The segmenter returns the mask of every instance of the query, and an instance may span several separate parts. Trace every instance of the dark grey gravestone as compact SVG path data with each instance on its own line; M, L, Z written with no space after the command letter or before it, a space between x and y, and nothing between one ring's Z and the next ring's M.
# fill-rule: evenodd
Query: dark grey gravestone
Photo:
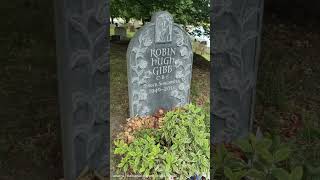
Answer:
M179 25L174 23L171 15L167 12L158 12L153 15L152 20L139 30L131 41L128 48L127 53L128 80L129 94L129 103L130 117L138 115L142 116L152 114L160 108L167 110L184 105L189 103L190 86L192 73L192 63L193 55L191 42L189 36Z
M211 13L212 40L211 49L212 56L211 73L211 124L214 128L213 143L228 142L232 140L246 136L251 129L254 115L255 96L259 54L261 33L263 10L263 0L217 0L211 3L212 10Z
M63 146L64 179L69 180L75 180L84 169L88 168L99 172L103 175L108 175L109 155L109 143L108 145L109 133L108 125L109 111L107 101L109 94L109 89L108 84L109 80L108 49L109 20L108 15L108 1L100 0L93 0L89 1L81 0L55 0L56 34L56 46L58 62L58 69L61 123L62 128Z

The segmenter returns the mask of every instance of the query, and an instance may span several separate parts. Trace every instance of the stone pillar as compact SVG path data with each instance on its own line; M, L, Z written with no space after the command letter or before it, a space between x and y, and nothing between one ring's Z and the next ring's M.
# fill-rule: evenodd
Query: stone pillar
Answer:
M100 0L55 0L56 46L58 65L59 92L60 100L60 114L62 130L63 144L64 179L69 180L75 180L86 167L93 170L100 172L104 175L108 175L109 153L109 146L108 142L109 134L109 111L107 98L109 95L108 88L109 76L108 51L109 34L108 1Z
M212 37L211 46L212 59L211 70L211 80L212 84L211 93L211 119L214 130L214 143L227 142L247 135L251 129L254 116L254 112L256 84L260 44L263 10L263 0L214 0L211 5L212 9L211 16Z

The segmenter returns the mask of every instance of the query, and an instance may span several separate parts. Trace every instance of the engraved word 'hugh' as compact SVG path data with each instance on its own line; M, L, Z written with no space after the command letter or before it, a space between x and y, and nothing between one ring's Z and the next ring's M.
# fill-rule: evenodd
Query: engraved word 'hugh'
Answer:
M159 76L157 75L167 74L172 72L174 63L175 63L175 59L171 56L176 54L175 48L161 48L157 49L151 49L151 59L153 70L152 69L153 74Z

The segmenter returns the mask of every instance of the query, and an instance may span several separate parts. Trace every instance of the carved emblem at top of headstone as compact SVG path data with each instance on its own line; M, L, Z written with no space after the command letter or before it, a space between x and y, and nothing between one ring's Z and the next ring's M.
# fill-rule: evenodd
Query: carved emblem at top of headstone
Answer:
M157 14L156 15L156 19L153 19L154 22L155 20L156 26L156 36L155 34L156 43L162 43L171 42L172 40L172 31L173 19L171 15L169 13L165 12L161 12Z
M129 97L129 103L130 117L140 115L140 116L152 114L160 108L167 110L187 104L189 101L190 87L192 71L192 61L193 55L191 42L188 34L180 25L173 23L173 17L167 12L158 12L153 16L152 21L141 28L134 36L129 45L127 52L128 81Z

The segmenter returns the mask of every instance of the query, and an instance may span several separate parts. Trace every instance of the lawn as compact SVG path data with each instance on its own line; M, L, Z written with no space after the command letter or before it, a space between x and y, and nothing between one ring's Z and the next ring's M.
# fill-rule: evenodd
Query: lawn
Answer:
M127 27L127 36L129 39L133 37L135 33L136 32L131 32ZM115 26L111 24L110 27L110 36L114 35L115 31L114 33Z
M208 61L210 61L210 47L207 47L200 44L200 42L194 42L196 41L192 42L193 49L194 53L198 54L200 55Z

